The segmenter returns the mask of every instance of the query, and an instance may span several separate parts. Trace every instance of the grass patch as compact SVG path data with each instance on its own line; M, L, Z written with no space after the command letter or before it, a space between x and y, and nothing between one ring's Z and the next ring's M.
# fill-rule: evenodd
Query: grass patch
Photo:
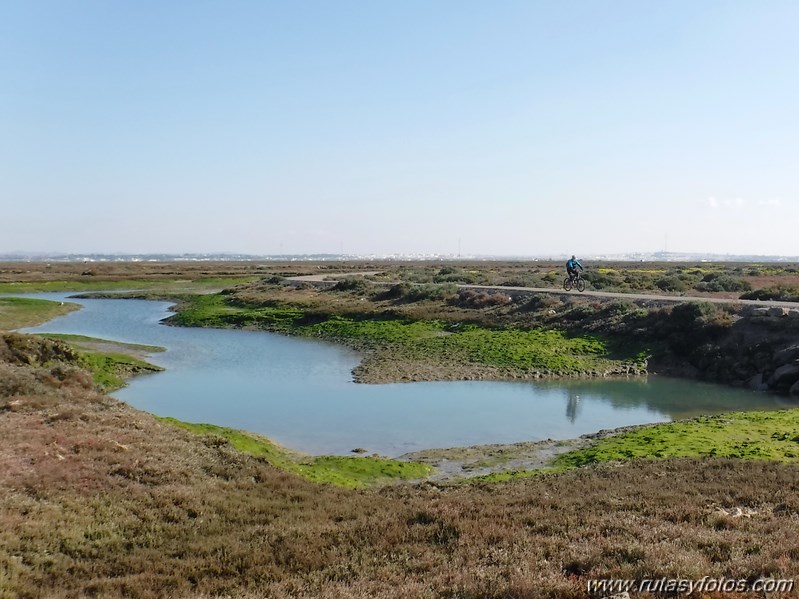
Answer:
M223 439L240 452L264 459L274 467L294 473L315 483L329 484L351 489L366 487L398 480L409 480L426 478L434 469L426 464L371 457L323 456L313 457L289 450L264 437L242 431L209 424L199 424L183 422L169 417L158 417L159 421L175 426L199 435L211 435Z
M623 356L618 360L610 359L607 342L595 336L570 336L560 331L537 328L530 330L511 328L488 328L475 325L455 325L436 320L409 320L378 315L364 318L313 313L296 306L269 306L246 308L235 305L227 296L219 294L187 298L180 306L179 311L170 321L181 326L254 327L274 331L343 341L359 347L388 348L402 352L402 357L410 359L469 363L527 372L534 371L557 375L564 375L601 371L617 366L626 358L635 363L636 355Z
M444 332L444 324L439 322L422 321L410 322L392 319L356 319L334 316L320 323L299 327L297 331L304 335L338 339L356 339L374 343L403 344L418 342L431 338Z
M672 458L736 458L750 460L768 460L793 463L799 462L799 409L756 412L738 412L698 418L692 421L653 425L596 441L591 447L563 454L553 462L556 467L573 468L601 462L624 461L639 458L659 459Z
M30 298L4 297L0 299L0 330L8 330L38 325L52 319L80 308L78 304Z
M65 342L77 353L78 359L76 365L90 372L95 385L104 392L110 392L125 386L125 379L140 374L163 371L164 369L129 353L153 353L165 351L163 347L157 346L128 343L114 341L80 335L47 333L34 335L43 338Z
M231 318L244 312L242 308L230 306L225 296L217 294L181 298L178 313L169 318L169 322L182 326L196 326L219 327L229 326L235 324L235 320Z
M470 361L497 366L528 370L533 369L562 374L591 370L600 367L607 361L603 358L607 353L604 342L592 337L569 337L560 331L537 329L527 331L521 330L489 330L477 327L466 327L461 332L445 337L434 339L429 343L445 354L453 353L463 355Z
M81 291L104 291L137 289L182 290L204 290L230 287L235 285L257 281L260 277L205 277L194 279L143 279L109 280L99 279L29 282L14 282L0 283L0 293L23 293Z
M638 459L703 458L728 458L750 460L764 460L787 463L799 463L799 408L778 411L736 412L698 418L690 421L652 425L597 440L589 447L560 454L545 468L501 471L468 479L469 484L494 483L522 479L549 473L555 473L604 462L622 462Z
M387 344L401 347L406 357L417 359L444 359L525 371L533 370L562 375L601 369L611 364L605 342L595 337L569 337L563 332L538 328L531 330L505 329L490 329L473 325L451 326L439 321L359 320L339 317L298 329L303 334L338 339L354 339L364 341L371 345Z
M109 392L124 387L126 378L139 374L162 371L162 368L135 357L121 353L89 352L78 349L81 358L78 365L88 370L92 375L94 382L102 391Z
M220 294L210 294L198 296L185 296L179 299L178 313L168 319L170 323L183 326L228 328L226 327L256 327L278 332L291 332L299 322L307 316L302 309L291 307L274 307L270 306L256 307L243 307L233 304L228 296Z
M531 469L524 469L501 471L485 475L470 478L465 481L469 485L492 484L506 482L561 472L569 468L552 466L554 467L550 467Z

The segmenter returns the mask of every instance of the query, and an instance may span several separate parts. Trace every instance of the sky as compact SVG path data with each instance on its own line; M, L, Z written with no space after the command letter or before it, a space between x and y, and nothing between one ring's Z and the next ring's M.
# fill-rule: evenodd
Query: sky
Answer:
M240 252L258 254L290 253L544 255L670 251L799 256L799 35L799 3L794 0L546 0L404 0L400 1L344 0L135 0L0 0L0 252L143 253Z

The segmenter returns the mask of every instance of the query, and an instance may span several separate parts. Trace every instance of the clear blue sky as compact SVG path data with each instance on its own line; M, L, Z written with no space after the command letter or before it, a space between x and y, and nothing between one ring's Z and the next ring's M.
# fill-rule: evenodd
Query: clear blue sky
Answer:
M408 252L457 253L460 238L463 253L506 255L652 251L672 251L799 255L799 1L670 0L446 1L218 1L0 0L0 251L123 252Z

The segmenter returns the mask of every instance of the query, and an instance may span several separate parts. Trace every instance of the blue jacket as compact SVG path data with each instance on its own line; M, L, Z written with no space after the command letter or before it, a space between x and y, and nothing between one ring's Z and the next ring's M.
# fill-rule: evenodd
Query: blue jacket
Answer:
M569 259L566 264L567 269L570 270L575 270L578 266L580 270L584 270L579 260L575 259Z

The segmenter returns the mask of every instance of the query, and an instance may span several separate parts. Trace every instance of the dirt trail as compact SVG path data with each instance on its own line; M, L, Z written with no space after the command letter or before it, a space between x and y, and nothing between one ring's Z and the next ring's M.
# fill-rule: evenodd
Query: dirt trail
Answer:
M313 282L320 283L318 282L335 284L335 280L348 277L360 277L373 276L381 273L381 271L359 271L355 272L335 273L325 273L287 277L286 280L293 281L315 283Z
M588 290L581 292L573 291L567 292L561 288L518 287L491 285L465 284L457 284L459 289L471 289L511 293L515 292L540 293L560 295L566 294L589 297L677 303L690 302L705 302L721 304L749 305L759 307L778 307L799 309L799 303L795 302L764 300L748 300L733 298L723 298L708 296L671 295L607 292ZM377 275L381 271L358 271L360 272L328 273L290 277L286 280L302 283L314 283L333 286L337 279L348 277L363 277ZM395 284L400 282L383 282L381 284Z

